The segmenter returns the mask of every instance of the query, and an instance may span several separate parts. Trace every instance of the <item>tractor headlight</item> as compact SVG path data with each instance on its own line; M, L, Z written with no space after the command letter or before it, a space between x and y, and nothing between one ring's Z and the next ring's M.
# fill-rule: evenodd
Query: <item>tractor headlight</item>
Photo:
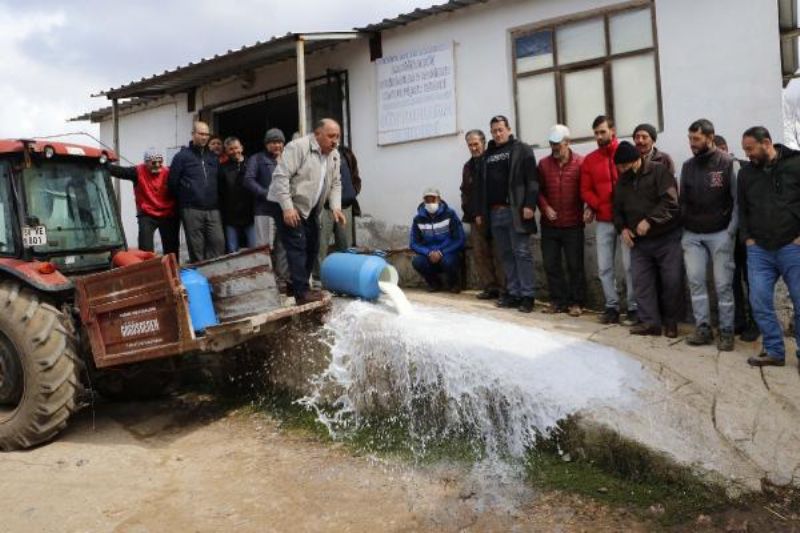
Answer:
M99 162L101 165L105 165L108 161L108 156L104 151L99 157Z
M45 158L49 159L53 157L55 154L55 150L53 146L49 145L45 146L43 151L44 153Z

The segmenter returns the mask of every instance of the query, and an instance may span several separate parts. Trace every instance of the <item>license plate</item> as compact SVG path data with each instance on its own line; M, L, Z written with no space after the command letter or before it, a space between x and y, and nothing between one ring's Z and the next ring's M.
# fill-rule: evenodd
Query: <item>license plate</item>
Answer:
M24 226L22 229L23 246L27 248L34 246L38 246L47 244L46 228L42 224L37 226Z

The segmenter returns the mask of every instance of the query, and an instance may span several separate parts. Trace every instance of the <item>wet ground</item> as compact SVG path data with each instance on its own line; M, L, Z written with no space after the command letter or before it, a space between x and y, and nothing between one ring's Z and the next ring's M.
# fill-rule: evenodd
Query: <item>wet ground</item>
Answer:
M104 404L82 412L68 431L53 443L25 452L0 455L0 529L6 532L114 531L118 532L213 531L643 531L647 528L625 511L615 510L587 499L555 492L539 494L523 489L513 506L487 507L466 484L464 470L454 466L417 468L372 457L357 457L339 445L320 442L310 436L280 429L276 421L249 408L222 409L212 397L190 394L160 402Z

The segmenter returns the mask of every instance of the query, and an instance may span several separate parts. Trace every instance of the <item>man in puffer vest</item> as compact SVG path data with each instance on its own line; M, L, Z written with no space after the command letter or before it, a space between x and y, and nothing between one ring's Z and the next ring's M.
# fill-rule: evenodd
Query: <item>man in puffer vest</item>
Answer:
M417 213L412 223L410 234L410 246L416 254L412 261L413 266L425 280L431 293L442 289L441 275L445 274L448 290L454 293L460 292L459 279L460 253L464 249L465 237L462 224L455 212L441 198L440 192L433 188L427 188L423 195L423 201L418 207Z
M163 154L154 148L150 148L145 151L142 163L133 167L125 167L109 164L109 172L114 177L133 182L135 202L137 207L138 241L138 248L145 251L154 251L154 234L157 229L161 238L163 254L174 253L179 260L179 231L180 225L175 200L168 188L169 168L163 165Z

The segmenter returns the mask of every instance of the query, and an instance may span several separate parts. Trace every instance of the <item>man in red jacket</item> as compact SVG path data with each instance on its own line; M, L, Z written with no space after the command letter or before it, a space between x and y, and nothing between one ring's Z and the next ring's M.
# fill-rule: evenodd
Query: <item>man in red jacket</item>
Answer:
M112 176L133 182L138 224L138 246L141 250L154 251L154 234L157 228L161 238L163 254L174 253L179 260L179 231L180 225L175 200L167 186L169 170L163 163L163 154L154 148L149 148L144 155L144 162L134 167L126 167L110 164L109 171Z
M580 189L580 169L584 158L570 149L570 131L566 126L558 124L551 129L549 139L552 154L539 161L540 189L538 203L541 213L541 247L545 272L547 276L550 299L550 304L545 310L546 314L567 312L574 317L580 316L583 311L585 296L584 251L584 207ZM562 254L566 261L568 276L566 280L562 263Z
M619 143L615 134L614 121L609 117L600 114L594 121L592 127L598 148L586 156L581 167L581 195L588 208L584 215L584 219L587 223L596 217L596 241L598 272L605 298L605 310L600 319L601 324L619 323L619 302L614 265L617 248L621 248L626 280L627 316L625 321L628 326L637 323L637 309L630 267L630 250L621 244L618 234L613 225L613 193L618 177L614 157Z

